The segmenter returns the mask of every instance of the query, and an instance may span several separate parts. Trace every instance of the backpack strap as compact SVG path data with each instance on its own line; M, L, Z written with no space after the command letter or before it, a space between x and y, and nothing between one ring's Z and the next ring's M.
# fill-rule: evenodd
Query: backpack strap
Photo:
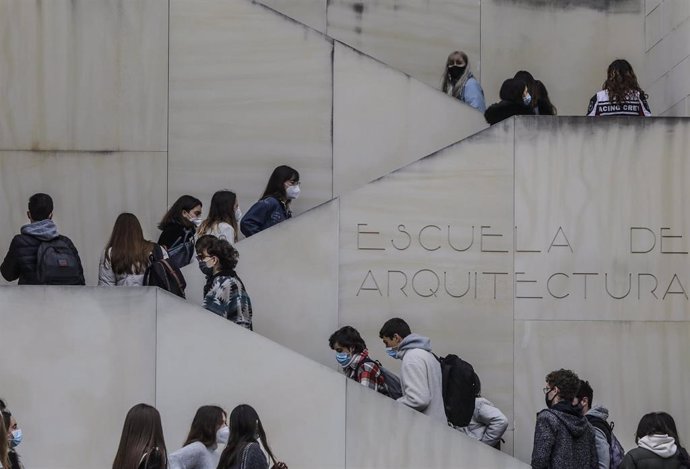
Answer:
M606 421L601 418L590 415L585 415L590 424L595 428L603 432L609 445L611 444L612 438L612 429Z
M152 262L155 261L163 260L164 258L162 247L158 244L154 244L154 246L151 253L150 258Z

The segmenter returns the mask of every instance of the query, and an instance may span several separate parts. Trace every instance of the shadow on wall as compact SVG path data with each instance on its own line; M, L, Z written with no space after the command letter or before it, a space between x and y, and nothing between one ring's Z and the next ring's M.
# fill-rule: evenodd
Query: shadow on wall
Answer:
M577 7L593 9L608 13L638 13L642 12L643 6L643 0L495 0L499 3L509 4L518 6L522 5L526 7L537 8L550 7L556 9L572 9Z

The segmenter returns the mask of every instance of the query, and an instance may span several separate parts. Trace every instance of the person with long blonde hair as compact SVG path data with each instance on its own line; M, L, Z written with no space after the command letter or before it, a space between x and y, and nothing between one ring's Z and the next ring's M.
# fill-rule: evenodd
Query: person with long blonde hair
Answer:
M117 218L109 241L101 257L99 267L99 286L142 286L145 272L150 264L154 249L160 249L162 256L167 258L167 253L156 244L145 239L141 225L136 216L130 213L121 213Z
M462 51L454 51L448 56L442 80L442 91L447 94L458 99L483 113L486 109L484 93L478 81L471 72L468 57L466 53Z

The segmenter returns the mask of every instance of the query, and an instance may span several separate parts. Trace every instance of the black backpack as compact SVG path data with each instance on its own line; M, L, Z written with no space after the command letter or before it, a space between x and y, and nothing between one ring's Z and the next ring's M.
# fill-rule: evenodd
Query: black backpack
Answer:
M36 274L39 284L48 285L83 285L84 283L80 260L71 243L64 236L60 236L52 240L41 242L38 248L36 263Z
M455 355L451 354L444 357L437 358L441 366L442 376L442 390L445 412L449 423L457 427L464 427L469 424L473 415L475 407L475 397L480 389L479 379L474 370L472 365Z
M147 286L157 286L182 298L185 298L185 294L186 282L180 270L168 259L164 259L162 249L156 244L150 257L150 264L144 274L143 284Z
M177 239L168 250L168 254L170 263L179 269L189 264L190 264L195 252L194 238L195 231L186 229L183 235L177 238Z

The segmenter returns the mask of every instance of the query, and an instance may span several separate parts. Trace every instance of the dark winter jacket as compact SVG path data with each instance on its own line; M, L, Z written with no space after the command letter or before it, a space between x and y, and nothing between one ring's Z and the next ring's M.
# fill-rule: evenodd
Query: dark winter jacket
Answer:
M18 279L18 285L39 285L36 268L38 249L42 242L49 241L60 238L72 249L79 262L79 278L74 280L74 284L85 285L83 271L77 250L69 238L59 235L55 223L49 219L44 220L25 225L21 228L20 233L13 238L6 256L0 268L0 272L5 279L10 282Z
M175 242L184 238L186 231L194 229L192 228L187 228L180 224L175 222L173 222L168 224L163 227L162 232L157 243L165 249L168 250L173 246Z
M665 435L653 435L641 438L638 442L638 447L631 450L626 454L620 466L620 469L676 469L688 467L683 461L687 462L687 454L684 449L678 448L673 437Z
M231 465L229 469L268 469L269 466L266 457L261 449L260 445L256 442L253 442L246 445L235 462Z
M291 218L292 214L286 203L272 196L270 196L255 203L242 218L240 226L241 232L247 237L251 236L285 220Z
M585 417L581 415L580 409L564 402L560 402L549 409L542 410L537 416L531 465L532 469L597 469L597 457L594 430Z
M492 125L516 115L534 115L533 111L529 108L521 104L508 101L501 101L492 105L487 109L484 115L487 122Z

